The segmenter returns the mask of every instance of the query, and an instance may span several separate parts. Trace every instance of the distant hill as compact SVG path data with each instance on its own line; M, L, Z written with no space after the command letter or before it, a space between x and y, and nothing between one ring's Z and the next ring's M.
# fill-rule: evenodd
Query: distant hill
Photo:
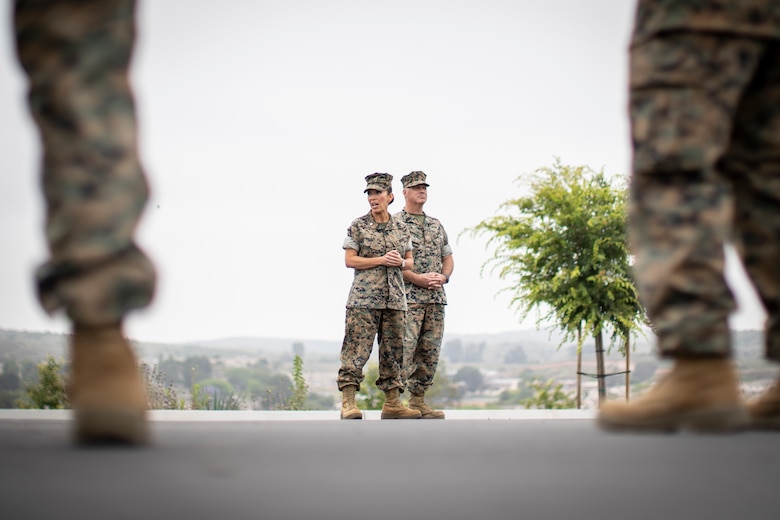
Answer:
M131 341L141 357L158 360L161 356L185 357L189 356L274 355L292 352L294 343L302 343L305 352L338 357L341 345L339 341L286 338L246 337L231 337L182 343L163 343ZM575 345L567 343L559 349L560 335L544 330L520 330L486 334L444 334L443 353L457 345L466 348L477 348L482 351L482 360L500 362L507 351L520 346L531 361L545 362L573 359L576 355ZM6 359L21 359L44 360L48 354L58 359L66 359L69 335L58 333L0 329L0 362ZM739 357L760 355L763 348L763 331L732 331L735 349ZM637 340L633 350L638 353L651 353L654 347L653 336L649 332L646 337ZM593 352L593 338L587 338L583 347L585 353Z

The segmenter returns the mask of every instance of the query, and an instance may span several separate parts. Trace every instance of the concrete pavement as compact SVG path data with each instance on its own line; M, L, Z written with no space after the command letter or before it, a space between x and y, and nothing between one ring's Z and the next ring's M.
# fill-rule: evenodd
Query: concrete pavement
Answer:
M0 410L0 510L4 519L72 518L81 520L162 519L462 519L766 519L780 518L780 434L756 432L722 435L626 435L603 433L593 425L593 411L485 411L448 410L445 421L381 421L373 412L363 421L338 421L338 412L228 412L156 411L150 414L154 445L141 449L112 447L76 448L69 441L69 411Z

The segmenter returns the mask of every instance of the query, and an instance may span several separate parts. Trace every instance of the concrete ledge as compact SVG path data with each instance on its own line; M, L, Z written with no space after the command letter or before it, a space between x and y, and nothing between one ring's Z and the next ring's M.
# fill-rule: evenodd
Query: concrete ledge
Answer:
M292 421L324 421L339 420L339 412L335 410L297 411L206 411L184 410L151 410L149 414L150 421L197 422ZM559 410L529 410L523 409L501 410L454 410L444 410L447 420L554 420L593 419L596 415L596 410L579 410L575 409ZM54 421L71 419L71 410L40 410L0 409L0 420L45 420ZM381 412L377 410L364 411L364 419L369 420L381 420Z

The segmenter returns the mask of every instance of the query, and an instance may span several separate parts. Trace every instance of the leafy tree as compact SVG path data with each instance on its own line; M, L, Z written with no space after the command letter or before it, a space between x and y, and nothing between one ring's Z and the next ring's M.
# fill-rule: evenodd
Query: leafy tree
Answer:
M440 359L432 385L425 393L426 402L433 407L455 408L459 405L462 395L461 389L451 381L447 374L446 366L444 360Z
M293 380L292 395L288 403L288 408L291 410L302 410L305 404L308 392L308 386L302 373L303 361L300 355L296 354L293 360L293 367L292 374Z
M14 359L10 359L2 363L3 367L2 372L0 372L0 408L13 408L17 400L21 398L23 391L21 372L21 367Z
M193 356L185 359L183 363L184 386L191 387L196 383L204 379L211 377L213 370L211 362L209 358L205 356Z
M276 410L282 410L287 408L293 394L293 383L287 375L283 374L273 374L270 378L269 382L265 387L263 396L261 400L261 406L263 409Z
M498 406L504 408L513 408L518 406L516 405L525 405L525 402L533 396L533 391L529 385L523 384L522 377L515 388L510 390L503 390L499 395Z
M366 410L374 410L383 408L385 398L384 393L376 388L376 382L379 376L378 364L371 362L366 368L366 375L356 395L356 403L358 408Z
M535 378L527 384L533 393L532 397L528 398L523 401L524 406L528 409L567 409L576 407L576 400L562 390L563 385L555 383L552 379L544 381Z
M630 257L627 245L626 226L626 210L627 190L624 184L616 186L601 171L597 172L585 166L563 166L557 158L552 168L539 168L529 182L529 194L507 201L501 207L509 214L495 216L465 230L472 235L489 235L488 246L495 245L494 255L482 267L498 271L499 277L510 282L510 286L504 289L512 294L511 304L523 319L533 310L537 311L537 325L550 321L564 333L560 344L576 339L580 352L586 333L594 336L600 401L606 396L603 332L611 331L610 347L615 344L624 352L630 335L636 333L645 319L630 272Z
M241 410L243 406L242 400L235 394L231 385L226 381L214 378L209 378L201 381L193 385L192 392L192 409L201 410Z
M212 364L208 357L204 356L190 356L181 361L169 358L163 360L158 364L158 369L167 380L186 388L190 388L199 381L206 378L211 377L213 370Z
M484 387L484 380L482 374L478 368L471 366L464 366L457 371L453 378L454 382L461 382L465 384L467 391L476 392Z
M52 356L48 356L45 362L38 364L38 381L33 385L27 386L23 400L19 404L19 408L50 409L65 409L69 407L66 391L67 385L67 380L64 374L63 366L64 362L56 361Z
M3 363L3 369L0 373L0 391L8 391L19 390L21 387L21 378L20 371L21 369L18 363L14 360L10 360Z

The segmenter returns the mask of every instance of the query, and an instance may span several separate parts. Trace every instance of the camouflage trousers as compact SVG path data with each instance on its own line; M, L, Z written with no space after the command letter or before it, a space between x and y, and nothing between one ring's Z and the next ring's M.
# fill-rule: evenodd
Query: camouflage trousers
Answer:
M138 157L135 106L128 78L128 71L135 35L135 4L133 0L61 1L17 0L14 10L14 27L18 58L29 82L29 107L38 129L43 150L42 183L46 206L46 236L50 257L37 273L38 296L43 307L49 314L63 308L72 321L87 324L117 323L129 310L147 306L153 297L156 276L153 265L135 243L133 237L148 196L148 185Z
M630 108L633 148L633 176L630 190L629 235L635 256L635 272L639 293L658 334L660 353L666 356L728 356L732 354L727 319L735 307L733 296L724 279L724 242L733 243L768 313L766 357L780 362L780 42L723 35L675 32L660 35L630 50Z
M403 364L406 387L411 393L423 393L432 386L439 360L444 329L445 306L438 304L409 304L406 319L406 332L404 344L404 360Z
M383 392L397 388L403 392L404 388L402 377L403 345L406 312L401 310L353 308L347 308L345 324L345 333L340 355L341 365L338 373L337 384L340 392L346 386L353 385L359 388L364 378L363 369L372 352L375 337L379 347L379 376L376 382L376 387Z

